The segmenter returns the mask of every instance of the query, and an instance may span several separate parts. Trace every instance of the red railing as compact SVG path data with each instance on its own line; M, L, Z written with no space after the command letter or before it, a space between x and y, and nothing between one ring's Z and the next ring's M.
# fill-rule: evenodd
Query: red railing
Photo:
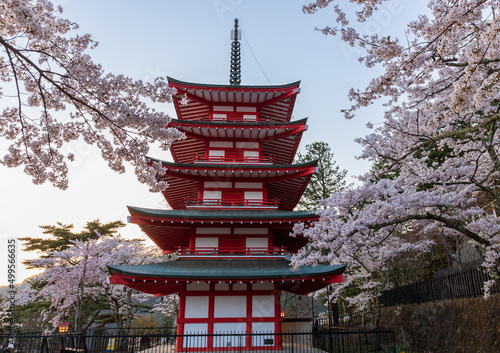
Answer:
M236 157L224 156L212 156L200 155L196 154L193 159L195 163L253 163L274 164L274 156L264 156L260 157L250 156L240 156Z
M270 248L266 247L238 248L202 247L191 248L187 247L176 247L176 252L178 256L202 256L207 255L230 256L284 256L285 254L286 247L274 247Z
M244 208L278 208L280 203L279 199L270 199L266 200L256 199L234 200L210 199L200 199L187 197L185 200L186 207L221 207Z
M257 116L256 119L245 118L241 115L234 115L228 114L226 118L213 117L211 116L206 117L202 117L199 119L200 121L221 122L235 122L239 123L252 122L271 122L271 119L267 118L264 118Z

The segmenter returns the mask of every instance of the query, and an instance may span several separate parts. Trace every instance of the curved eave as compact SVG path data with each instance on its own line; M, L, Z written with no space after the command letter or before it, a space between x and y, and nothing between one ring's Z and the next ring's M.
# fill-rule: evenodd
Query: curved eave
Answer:
M135 289L150 293L162 295L169 294L179 290L183 282L192 281L243 281L247 282L265 280L275 282L279 289L301 294L307 293L322 288L331 283L338 283L343 281L342 273L345 271L346 265L331 265L305 266L301 267L296 271L292 271L289 261L283 259L263 260L181 260L145 265L109 265L108 269L113 275L110 283L123 284Z
M198 171L206 169L221 171L234 170L238 170L259 171L266 170L287 171L291 172L311 168L315 168L319 160L314 160L302 163L294 164L267 165L246 163L248 164L209 164L199 163L195 164L189 163L175 163L161 160L150 157L147 157L149 161L159 163L168 170L178 170L181 174L184 171Z
M262 85L258 86L254 85L243 85L235 86L231 85L209 84L195 83L178 80L171 77L167 76L168 83L177 86L195 88L215 88L233 90L235 91L240 90L244 90L248 89L250 90L261 89L276 90L297 87L299 87L301 81L296 81L288 84L278 85Z
M289 121L297 95L300 91L299 87L300 81L285 85L265 86L244 86L214 85L190 83L168 78L169 86L176 89L178 92L177 98L173 98L178 118L182 120L197 120L201 117L209 117L210 110L213 105L238 105L253 106L259 109L261 117L265 117L271 121ZM182 96L188 97L188 104L181 104Z
M197 199L200 181L261 181L267 184L267 198L280 200L279 209L284 210L292 210L297 204L311 177L316 171L317 160L300 164L286 165L231 164L186 164L174 163L151 159L152 162L161 163L165 169L165 173L159 177L161 181L165 181L170 185L162 192L173 209L185 209L185 198Z
M273 245L279 247L286 247L288 251L294 253L307 244L307 239L303 237L290 237L294 224L298 222L309 224L318 220L320 216L313 212L305 211L296 212L292 211L281 211L277 210L267 211L219 210L158 210L139 208L128 206L131 215L128 219L129 223L137 224L146 235L159 247L165 251L174 251L177 246L185 247L189 245L189 236L192 227L203 225L203 227L239 226L260 228L265 227L271 227L273 234Z
M193 155L205 155L207 144L215 139L250 142L257 141L261 143L263 155L267 157L272 156L275 164L288 164L292 162L303 134L307 129L307 118L298 121L282 123L226 123L222 124L219 122L189 122L178 120L172 120L170 126L174 127L185 133L187 139L174 141L171 147L171 152L176 163L193 163Z
M167 210L151 209L128 206L128 209L131 215L147 217L148 220L159 221L163 220L175 222L188 221L194 222L209 221L213 221L217 222L224 221L237 221L248 222L252 221L257 222L262 221L262 222L278 224L281 222L295 222L313 220L319 219L319 215L311 211L298 211L264 210L266 211L258 210L190 210L186 209L176 210Z

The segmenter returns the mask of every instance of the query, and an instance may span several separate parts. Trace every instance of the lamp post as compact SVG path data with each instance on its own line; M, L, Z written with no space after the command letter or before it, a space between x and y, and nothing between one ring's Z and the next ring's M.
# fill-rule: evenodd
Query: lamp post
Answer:
M59 333L67 333L69 329L70 323L71 322L59 322L58 325L58 329Z

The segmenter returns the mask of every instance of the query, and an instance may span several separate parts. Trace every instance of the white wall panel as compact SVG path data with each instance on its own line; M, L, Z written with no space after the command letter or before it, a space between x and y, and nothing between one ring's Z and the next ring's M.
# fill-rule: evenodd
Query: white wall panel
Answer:
M235 188L255 189L262 189L263 187L263 183L253 182L235 182Z
M246 247L249 248L268 248L268 238L246 238Z
M207 188L232 188L232 182L228 182L216 181L215 182L211 181L208 181L204 182L204 187Z
M274 295L257 295L252 297L252 317L274 317L275 311L274 301L275 299Z
M246 336L228 335L222 336L213 336L213 343L214 347L244 347L246 343ZM246 323L242 322L233 322L231 323L214 323L214 334L221 333L246 333Z
M237 106L236 109L236 111L241 112L256 112L257 110L257 108L255 107L241 106Z
M208 324L198 323L190 323L184 325L184 334L196 334L200 333L204 334L208 333ZM206 336L202 337L183 337L183 347L186 348L191 347L195 348L202 347L206 347L207 343Z
M219 245L218 240L220 239L217 237L196 237L195 240L195 248L199 248L203 247L208 248L217 248Z
M274 346L276 342L274 341L276 336L272 335L257 335L252 337L252 346ZM275 324L272 322L256 322L252 324L252 333L275 333ZM264 343L267 341L267 344Z
M214 301L214 317L217 318L246 317L246 296L215 296Z
M185 318L208 318L208 308L209 296L186 296L185 314Z
M204 190L203 193L203 198L204 200L217 199L221 199L222 197L222 193L221 191L209 190Z
M231 112L234 111L234 107L232 106L224 106L214 105L213 107L213 111L227 111Z
M223 150L209 150L208 153L209 151L209 156L212 157L224 157L225 155L225 151Z
M259 143L257 142L236 142L236 148L259 148Z
M262 200L263 198L263 192L259 191L245 191L244 194L244 199L249 200Z
M209 141L209 147L219 147L232 148L233 146L233 142L231 141Z
M259 157L259 151L244 151L244 156L247 157Z

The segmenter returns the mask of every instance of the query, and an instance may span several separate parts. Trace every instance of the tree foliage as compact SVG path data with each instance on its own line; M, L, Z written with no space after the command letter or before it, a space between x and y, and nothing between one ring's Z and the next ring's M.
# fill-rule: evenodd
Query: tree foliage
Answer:
M39 227L43 230L43 234L51 236L48 238L37 238L29 237L19 238L20 241L24 242L24 251L37 251L41 253L41 258L49 258L52 252L59 252L67 249L74 245L74 241L79 240L84 242L91 239L97 239L101 236L111 236L116 235L118 230L126 225L120 221L116 221L103 224L98 219L87 223L81 232L75 233L72 231L74 227L73 224L68 225L58 222L57 225L44 225ZM32 264L35 260L27 260L22 262L30 268L35 268Z
M313 160L318 160L317 173L312 176L309 183L302 196L297 206L300 210L314 210L318 209L320 201L328 198L334 193L342 191L351 186L347 184L346 178L347 170L341 170L334 160L334 155L329 146L326 142L321 141L306 145L306 154L298 153L296 159L297 163L305 162Z
M78 28L77 24L59 17L62 7L56 9L48 0L1 0L0 5L0 97L3 107L0 113L0 137L10 144L0 163L8 167L24 167L24 172L31 176L35 185L48 181L58 188L65 189L68 185L67 175L68 169L67 163L76 157L71 153L64 153L62 147L71 141L82 140L87 144L97 146L111 169L121 173L125 171L124 162L131 162L140 181L162 188L164 184L156 184L156 170L146 169L145 157L152 142L159 142L162 148L167 149L172 141L180 137L179 131L167 127L170 117L149 107L151 102L165 103L171 101L173 92L163 78L158 78L152 83L137 81L122 75L106 73L102 67L92 61L89 51L98 45L88 34L69 36Z
M44 270L40 274L29 279L29 286L16 294L16 301L19 306L16 310L24 316L25 324L30 325L30 318L33 313L37 313L36 329L56 327L59 321L71 321L73 330L84 330L91 325L101 326L107 323L115 323L119 329L130 327L134 314L143 308L144 301L152 296L135 292L120 285L110 285L107 280L109 275L106 265L127 264L140 264L153 262L159 260L159 252L157 248L144 245L142 241L136 239L130 240L122 238L117 232L124 225L120 220L103 224L98 220L90 221L80 233L72 232L73 226L59 223L55 226L42 226L44 233L52 235L50 239L32 238L22 238L25 243L25 250L37 250L40 257L25 261L30 267Z
M451 239L464 238L480 248L484 256L484 266L498 279L500 248L500 224L496 216L500 206L499 178L500 172L499 146L500 94L500 2L491 0L429 1L430 16L422 15L408 25L405 39L360 34L349 24L351 20L365 21L391 0L378 0L367 2L350 1L360 7L353 17L337 4L333 5L339 26L322 28L324 34L339 34L343 40L367 53L359 60L369 67L379 66L383 68L382 74L374 78L364 90L351 90L349 95L354 105L344 111L347 118L352 118L358 109L369 106L380 98L385 98L387 107L383 123L369 135L357 141L365 148L360 158L372 161L375 167L359 179L363 183L359 188L334 195L326 202L328 207L314 227L305 230L301 224L295 230L311 239L310 246L293 257L295 265L323 263L345 263L349 267L346 284L355 280L365 294L352 299L360 303L367 303L377 296L380 290L390 285L384 275L409 256L426 251L433 245L426 235L438 234ZM313 13L335 1L315 1L304 8L305 12Z

